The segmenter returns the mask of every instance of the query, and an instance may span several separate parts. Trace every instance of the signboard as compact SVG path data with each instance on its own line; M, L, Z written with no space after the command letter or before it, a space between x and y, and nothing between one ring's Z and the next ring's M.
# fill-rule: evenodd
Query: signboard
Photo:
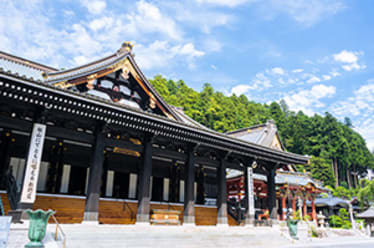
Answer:
M253 180L253 169L250 167L248 167L247 170L247 176L248 194L248 204L249 212L248 212L250 216L254 216L255 215L254 200Z
M37 183L38 179L41 160L46 130L46 125L36 123L33 125L33 129L30 142L29 151L27 159L26 170L23 185L21 197L21 203L34 203L36 195Z

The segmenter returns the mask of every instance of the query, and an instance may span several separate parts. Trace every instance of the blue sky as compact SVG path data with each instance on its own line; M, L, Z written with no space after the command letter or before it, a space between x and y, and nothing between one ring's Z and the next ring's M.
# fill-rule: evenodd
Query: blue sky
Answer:
M86 63L116 51L123 41L131 41L135 44L134 51L138 63L145 74L149 77L159 74L172 79L182 79L190 86L199 91L206 81L225 94L245 94L250 99L263 103L285 99L292 110L301 110L310 115L327 111L342 119L346 116L351 118L355 127L366 139L370 149L374 149L374 35L373 31L374 17L374 3L369 0L352 1L336 0L242 0L138 1L86 0L77 1L69 0L61 1L0 0L1 11L0 22L0 50L60 68L67 68Z

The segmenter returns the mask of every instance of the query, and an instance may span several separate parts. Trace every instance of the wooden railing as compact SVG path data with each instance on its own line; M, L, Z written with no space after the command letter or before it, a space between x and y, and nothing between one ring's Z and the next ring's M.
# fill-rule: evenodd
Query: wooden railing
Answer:
M52 218L56 225L56 228L54 236L55 241L56 241L60 240L58 238L59 235L58 234L59 231L61 233L62 247L65 248L66 248L66 236L60 225L57 220L55 216L56 215L52 215Z

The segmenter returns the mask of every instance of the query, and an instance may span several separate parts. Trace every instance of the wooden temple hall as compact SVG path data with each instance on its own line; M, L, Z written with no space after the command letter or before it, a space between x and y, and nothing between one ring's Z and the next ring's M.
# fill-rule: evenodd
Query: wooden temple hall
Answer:
M237 224L228 213L227 206L226 171L235 170L246 172L256 162L254 172L267 178L267 207L270 212L276 211L275 171L285 166L308 163L308 157L265 146L213 131L197 123L184 114L181 108L168 105L155 90L142 73L135 62L131 43L125 43L114 54L88 64L67 70L60 70L5 53L0 51L0 191L6 215L29 208L54 209L60 223L79 223L83 221L93 221L110 224L156 223L161 217L156 213L175 212L179 223L196 225ZM254 218L252 204L246 204L246 219Z

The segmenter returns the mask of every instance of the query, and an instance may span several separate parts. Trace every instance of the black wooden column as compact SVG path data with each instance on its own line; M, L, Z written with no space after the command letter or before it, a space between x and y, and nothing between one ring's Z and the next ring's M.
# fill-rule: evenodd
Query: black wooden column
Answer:
M103 169L102 178L101 191L101 195L105 197L106 195L107 178L108 172L108 154L104 152L104 156Z
M95 142L93 146L88 184L85 209L84 216L84 221L98 221L98 217L99 201L102 175L104 156L104 149L105 147L104 142L105 136L102 131L102 127L98 126L95 131Z
M221 159L219 167L217 169L217 219L217 223L218 225L223 224L227 224L227 202L226 181L226 167L225 160Z
M276 219L277 215L276 206L276 199L275 180L275 174L276 166L272 166L274 167L268 167L267 183L268 191L268 197L267 195L269 214L271 219Z
M57 165L57 170L55 182L55 193L60 193L60 188L61 188L63 172L64 162L64 146L62 141L60 142L59 143L59 151Z
M9 171L10 156L9 152L11 151L11 134L9 130L4 130L1 134L0 147L0 187L1 189L5 189L6 185L7 175Z
M176 179L177 171L177 165L175 160L173 160L170 167L169 176L170 187L169 196L169 202L177 202L176 197L176 183L177 177Z
M150 179L152 172L152 141L151 137L147 135L144 140L144 145L143 160L142 165L139 172L138 187L138 205L136 221L138 223L149 223L150 205Z
M199 204L203 205L205 202L205 197L204 180L204 169L202 165L199 165L199 169L197 175L197 196L196 203Z
M189 146L187 156L188 154L188 158L185 164L184 177L184 210L184 217L183 224L195 224L195 220L194 203L195 202L194 195L195 170L194 165L194 150L192 146Z

